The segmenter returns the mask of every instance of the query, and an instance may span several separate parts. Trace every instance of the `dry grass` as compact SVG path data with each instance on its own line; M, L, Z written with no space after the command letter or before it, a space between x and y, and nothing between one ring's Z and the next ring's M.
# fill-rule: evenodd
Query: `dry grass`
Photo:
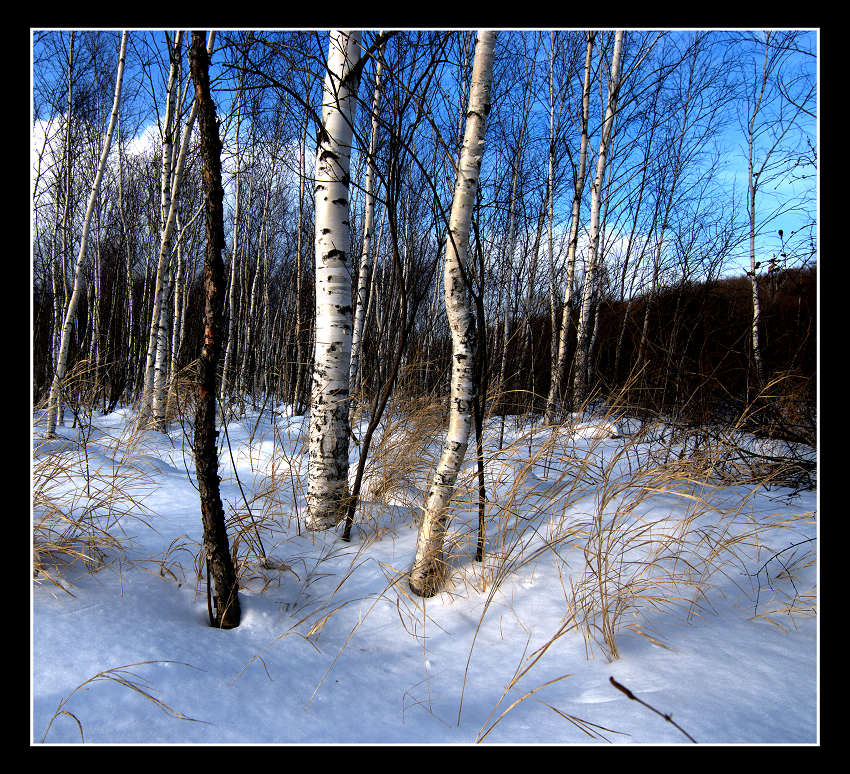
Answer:
M495 418L485 431L487 542L484 562L474 562L479 502L474 437L452 503L445 547L446 575L445 598L480 598L481 613L467 660L467 673L486 613L510 579L551 562L563 595L563 615L556 631L522 658L478 737L479 742L514 708L554 681L549 679L529 691L519 687L557 642L568 636L582 636L587 657L599 652L610 661L619 658L621 637L626 631L666 648L671 632L661 630L703 614L717 591L736 590L753 604L753 619L766 620L783 629L797 617L817 614L814 575L816 541L798 536L815 521L815 515L756 509L756 496L793 482L801 454L787 458L744 435L745 417L723 429L678 427L665 421L630 421L628 406L610 402L603 409L587 407L559 425L542 427L530 417L515 417L500 449L501 421ZM295 622L282 636L298 635L314 645L333 617L358 602L369 602L339 649L341 654L372 609L382 601L395 606L403 630L425 647L424 629L432 624L421 601L407 593L406 569L376 563L368 549L378 541L395 538L399 527L417 523L444 433L446 407L434 401L407 401L388 406L367 462L357 518L358 541L341 545L313 540L311 549L304 549L301 506L306 492L307 438L288 429L302 425L277 421L263 436L257 420L247 452L254 479L238 481L243 499L228 514L228 531L241 587L260 593L280 586L284 577L295 583L297 594L289 603ZM39 517L33 531L39 576L62 586L56 569L61 559L93 569L120 550L120 521L142 508L134 493L146 474L132 464L133 436L102 450L98 459L121 460L105 469L86 461L105 440L92 436L85 442L34 452L34 499ZM356 572L370 561L384 577L383 590L363 596L343 592ZM159 561L166 572L180 551L194 555L198 584L203 574L198 545L172 544ZM601 740L611 731L542 702L586 735ZM228 437L222 456L233 453ZM303 539L295 552L291 541ZM464 677L458 719L463 707Z
M793 527L814 520L814 513L793 518L777 513L754 517L755 495L784 480L782 465L759 466L759 455L744 444L741 426L734 425L725 432L672 427L667 422L629 422L628 407L611 403L602 414L579 413L558 426L535 426L529 417L515 417L501 449L495 447L502 420L492 422L485 438L487 545L484 563L474 562L479 492L473 438L451 507L451 519L445 545L446 576L445 599L478 596L483 600L479 629L490 606L508 579L546 559L554 563L564 598L564 615L558 631L526 657L504 691L503 701L558 640L572 633L582 635L588 657L598 651L611 661L619 657L619 638L627 631L666 648L668 635L657 629L701 615L717 587L735 587L754 601L754 618L768 618L814 614L815 588L803 588L798 578L816 560L813 541L786 550L776 539L786 528L793 543ZM346 572L334 572L338 582L329 597L306 604L297 624L314 639L334 615L357 600L335 601L348 578L369 558L364 552L371 543L394 535L397 525L386 517L390 509L417 520L444 433L445 408L436 402L420 401L389 407L368 459L362 501L358 510L359 544ZM276 458L274 473L256 491L260 501L261 531L291 509L303 493L302 452ZM401 624L417 640L426 625L424 607L407 593L404 568L385 568L386 587L372 599L395 598ZM327 577L320 568L330 553L291 569L298 578ZM601 733L562 713L589 734ZM504 714L478 735L481 740Z
M439 454L437 447L445 424L445 411L439 404L427 399L411 399L401 404L390 404L383 415L365 467L361 497L363 504L360 510L360 526L375 520L373 511L384 512L387 506L407 508L418 512L424 503L423 486L435 468Z
M167 714L177 719L193 722L208 722L189 717L177 711L155 696L155 691L146 680L131 669L131 668L154 664L175 664L195 668L182 662L157 660L159 661L144 661L104 670L94 675L79 685L69 694L61 700L46 727L40 742L45 742L46 738L56 719L61 716L68 716L76 723L80 736L81 742L85 742L82 722L76 715L65 708L73 696L80 690L88 690L89 686L99 682L110 682L115 683L139 695Z
M759 478L745 477L731 491L727 482L716 477L718 462L729 450L722 440L688 450L686 438L675 455L666 455L662 461L646 464L657 438L670 451L658 424L648 424L613 447L605 438L592 438L578 456L572 439L575 429L568 424L554 428L551 435L525 463L498 504L500 523L490 550L491 563L482 569L481 587L497 586L548 551L556 565L564 593L567 617L584 635L588 653L596 646L611 660L618 658L617 635L625 629L663 645L662 641L645 628L645 619L697 615L716 582L736 584L745 595L753 592L739 585L737 578L752 566L753 558L771 550L781 532L814 520L814 513L790 519L780 512L756 519L752 515L754 497L775 482L775 468L771 468ZM794 574L812 566L815 547L807 541L772 578L777 582L770 589L774 598L785 596L785 607L773 604L770 610L802 615L811 614L814 589L801 590L795 585ZM549 471L546 481L530 475L535 467ZM604 421L614 427L619 417L610 415ZM565 577L567 566L583 568Z
M97 429L90 414L80 422L74 438L34 439L31 480L33 523L33 577L38 584L47 581L71 595L69 589L62 579L63 574L78 566L94 573L111 560L124 557L128 539L123 525L130 519L147 524L150 513L143 503L151 489L150 470L143 457L139 433L130 427L116 437Z
M755 517L755 496L787 483L787 470L796 468L796 459L778 459L761 468L762 455L744 446L737 428L729 429L737 440L730 444L728 436L697 431L673 433L665 422L646 422L625 437L619 437L627 412L615 405L593 423L604 430L577 446L578 421L574 420L545 430L531 427L499 451L491 450L485 464L488 474L488 552L484 564L472 563L477 484L473 470L461 477L452 509L454 526L447 536L450 594L484 594L478 629L502 584L548 555L554 563L564 596L564 615L559 627L546 642L527 655L506 688L499 705L559 639L573 632L582 633L588 658L597 650L610 660L619 658L618 640L625 630L666 648L667 634L657 631L701 614L716 588L733 586L753 602L753 619L765 619L782 628L781 616L793 624L795 618L816 614L816 591L811 570L816 560L815 539L794 542L798 527L815 523L814 513L791 516L780 511ZM733 459L746 465L745 474L730 480L728 470ZM495 723L479 731L480 742ZM535 693L529 690L508 709Z

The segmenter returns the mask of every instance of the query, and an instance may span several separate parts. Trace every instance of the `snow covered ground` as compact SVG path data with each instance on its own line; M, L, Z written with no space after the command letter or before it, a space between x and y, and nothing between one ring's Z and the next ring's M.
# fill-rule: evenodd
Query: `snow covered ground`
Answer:
M677 445L623 423L583 418L558 432L506 422L503 451L498 452L499 419L487 426L488 549L484 564L472 562L477 521L471 452L447 542L449 581L446 591L427 601L409 595L405 578L414 554L417 511L441 435L437 416L430 439L418 442L401 415L389 417L370 454L360 519L348 544L336 532L308 533L303 529L307 423L281 407L232 419L221 436L222 495L240 563L242 624L230 632L209 628L205 580L197 574L202 526L188 434L175 422L168 433L134 433L130 409L95 416L87 438L66 424L56 441L44 442L37 414L33 426L33 517L37 548L60 514L76 515L104 545L96 573L78 561L57 571L44 553L38 558L63 589L41 573L32 586L32 738L34 743L422 743L463 744L691 743L681 730L614 687L611 677L701 743L815 743L819 741L816 492L747 483L714 487ZM93 529L107 526L115 545Z

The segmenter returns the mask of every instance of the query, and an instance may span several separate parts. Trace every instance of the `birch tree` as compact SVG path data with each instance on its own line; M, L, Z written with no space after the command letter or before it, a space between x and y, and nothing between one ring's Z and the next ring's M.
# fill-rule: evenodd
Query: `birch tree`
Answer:
M165 368L164 350L168 341L167 307L170 279L168 266L170 255L169 247L177 218L177 193L182 179L188 147L198 110L198 104L194 101L183 132L177 159L169 169L167 181L163 181L163 191L169 191L162 200L162 214L156 280L154 288L152 317L150 323L147 353L144 372L144 382L138 423L143 426L151 416L155 394L159 396L154 419L158 428L164 430L164 394L162 388L166 381L160 376L160 391L155 390L157 359L161 368ZM215 35L211 32L209 46L211 52ZM172 61L172 68L176 71L178 62L175 57ZM166 177L166 166L163 161L163 177Z
M567 272L564 295L564 302L559 329L557 357L553 359L551 370L551 379L545 414L545 421L548 425L555 421L556 406L561 397L561 386L566 364L567 348L571 308L571 297L580 222L581 202L585 184L589 138L588 124L589 120L589 103L591 79L591 64L596 32L588 31L587 40L580 113L580 143L578 164L575 171L570 230L567 259ZM552 223L554 216L550 209L549 232L549 242L550 262L553 250ZM550 207L553 207L554 191L550 186ZM552 163L552 154L550 150L550 170ZM553 341L556 336L553 325Z
M452 365L449 425L442 452L427 496L422 524L419 531L415 557L409 580L410 589L419 596L432 596L438 592L444 577L443 543L448 517L447 510L466 451L473 418L474 403L475 319L467 294L469 233L482 162L487 117L490 111L490 95L495 44L498 32L481 30L478 34L476 45L464 139L458 165L451 210L444 268L444 294L452 341Z
M759 231L776 218L785 208L779 207L766 216L757 217L757 205L760 193L769 186L778 187L778 181L792 165L788 161L797 151L790 153L782 144L800 117L807 114L814 117L807 107L816 91L814 83L792 98L783 89L781 71L791 51L797 47L797 32L780 32L764 31L763 36L763 54L760 70L755 72L752 81L747 84L746 102L748 110L746 118L747 168L747 198L749 270L753 311L751 333L751 344L757 379L760 389L766 385L767 373L763 358L760 329L761 303L757 270L761 264L756 255L756 238Z
M371 258L374 224L375 200L375 155L377 150L381 88L381 71L382 65L380 56L376 59L375 70L375 86L372 104L372 122L368 154L365 190L365 208L363 230L363 238L358 275L358 282L351 351L350 378L352 386L357 384L359 370L361 343L366 307L366 297L371 275ZM349 410L349 419L353 419L354 405L353 400Z
M73 94L74 33L71 30L69 43L68 62L68 96L62 156L62 162L64 193L63 212L61 226L61 249L59 257L60 266L59 270L61 281L61 297L55 276L56 270L54 262L54 315L53 346L54 374L58 367L61 344L61 333L63 326L63 310L66 306L67 293L65 269L66 263L69 213L71 194L71 129ZM60 394L57 398L57 420L59 424L63 424L63 404L62 397ZM57 211L59 193L57 185Z
M240 133L243 96L244 72L240 74L237 94L235 141L235 166L233 231L231 257L230 274L228 289L228 325L227 342L223 366L221 385L221 399L223 400L230 381L230 366L233 355L236 326L236 304L235 300L237 276L236 272L240 195L240 168L242 163L240 153ZM242 61L244 66L246 55L243 54Z
M62 382L66 373L71 330L85 282L83 270L87 247L89 227L93 211L98 198L101 182L109 151L119 109L120 99L124 70L128 31L122 32L112 112L84 218L82 234L77 259L73 291L67 307L63 324L55 370L49 398L47 421L47 437L54 437Z
M620 66L624 32L618 29L615 34L608 84L608 99L601 134L595 174L591 190L591 205L589 231L588 257L583 286L582 301L578 325L573 392L574 404L580 404L584 399L588 388L586 374L591 332L590 315L594 297L596 278L600 253L599 249L600 237L600 218L602 207L602 189L605 178L607 157L609 153L617 107L617 99L621 84L620 77Z
M209 56L202 33L196 31L191 35L190 66L195 88L195 103L199 120L200 150L203 163L203 184L205 196L206 246L204 273L205 304L203 346L199 360L198 395L195 418L194 448L204 534L203 539L208 574L215 586L215 613L210 624L223 629L238 627L241 618L237 581L229 548L222 503L220 499L215 425L216 413L216 374L221 348L221 314L225 281L222 254L225 247L223 216L223 189L221 179L221 142L218 131L215 105L210 95L209 80Z
M164 362L163 344L165 339L167 326L166 299L168 295L170 277L168 263L170 255L168 249L173 223L171 213L173 166L174 134L176 122L179 62L183 32L177 31L173 44L168 44L170 67L166 95L166 109L162 137L162 151L160 185L160 218L161 238L152 318L149 335L140 417L140 421L146 421L152 409L157 373L161 384L161 372Z
M313 531L334 527L344 517L348 496L348 451L350 430L348 408L352 326L350 266L351 241L348 198L350 161L356 96L359 82L360 35L358 31L334 30L330 35L328 60L323 92L322 116L316 160L315 205L315 247L316 299L315 348L311 395L307 506L306 526Z
M529 66L526 58L526 70L523 88L523 108L517 141L512 160L512 172L508 211L508 227L505 245L505 263L502 270L505 281L505 296L502 312L503 322L501 355L498 386L499 393L507 392L507 354L510 340L511 306L511 282L514 272L515 253L517 234L517 204L523 195L519 188L519 182L525 148L525 139L534 91L534 76L536 67L537 47L534 48ZM506 411L502 411L499 448L502 446ZM515 291L519 292L518 282Z

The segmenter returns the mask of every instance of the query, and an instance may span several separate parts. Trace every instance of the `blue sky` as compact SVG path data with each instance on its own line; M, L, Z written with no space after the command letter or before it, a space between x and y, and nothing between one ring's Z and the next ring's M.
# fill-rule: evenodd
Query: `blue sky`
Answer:
M807 226L816 220L817 179L814 166L805 164L795 170L796 180L786 174L762 188L759 205L759 220L765 218L757 244L759 258L766 260L783 250L777 231L782 228L786 245L803 251L803 244L793 245L792 233L801 238ZM136 122L139 134L157 135L154 125L156 110L154 96L161 102L167 76L164 32L136 30L131 33L124 93L129 105L136 109L138 118ZM739 101L731 104L737 115L727 115L728 124L718 137L721 155L717 181L728 196L727 206L734 206L740 217L745 216L747 179L746 140L737 112L745 112L746 105ZM803 157L811 157L808 143L817 148L818 128L814 118L801 114L797 129L785 138L785 144L798 149ZM539 125L529 133L537 133L539 144L545 143L548 119L548 91L540 88L530 121ZM503 52L533 47L536 31L527 30L520 32L504 32L500 35ZM814 83L817 79L817 59L803 55L790 56L788 65L795 73L802 72ZM495 128L490 135L484 174L501 164L504 169L507 148L494 141ZM550 34L547 30L542 36L536 75L545 88ZM56 74L62 72L62 64L55 62L42 63L43 43L36 32L33 54L38 67L49 66ZM223 55L213 57L211 74L215 85L233 86L222 77ZM217 91L214 95L222 114L227 113L233 91ZM748 265L749 258L744 244L731 268ZM757 41L750 45L753 73L758 69L759 53ZM815 51L817 44L816 32L805 34L803 43ZM562 220L569 208L568 196L561 196L558 204ZM144 75L138 64L140 55L147 57L152 64ZM689 33L677 30L666 33L668 39L684 39ZM601 96L596 85L591 103L598 113ZM790 201L797 198L806 200L802 209L790 210ZM635 38L652 37L654 33L639 30L628 33ZM371 98L363 85L360 96L365 103ZM772 217L773 208L788 210L779 217ZM105 46L104 62L110 61L110 46ZM78 33L78 53L83 50L82 33ZM718 31L714 34L719 38L737 34ZM115 39L115 51L120 32L109 32ZM320 33L314 44L320 45L325 33ZM590 148L594 154L597 140L593 137ZM125 126L133 122L128 110ZM763 118L770 120L770 113L763 110ZM62 33L66 46L68 34L66 30ZM231 125L228 137L232 138L234 129ZM311 137L307 147L314 147ZM371 40L374 30L366 35Z

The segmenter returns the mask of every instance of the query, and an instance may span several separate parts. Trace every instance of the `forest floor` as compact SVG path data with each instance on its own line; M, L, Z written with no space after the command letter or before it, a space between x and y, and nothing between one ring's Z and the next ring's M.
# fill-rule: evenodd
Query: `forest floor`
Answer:
M279 406L232 417L220 439L221 490L240 577L241 626L228 632L209 627L205 576L199 571L202 527L189 428L172 421L168 434L136 431L131 409L93 415L84 429L59 426L57 440L45 441L41 412L33 413L32 487L35 573L32 588L32 741L50 743L178 743L563 744L818 743L819 737L817 578L817 489L796 489L771 467L757 475L736 456L753 438L674 437L660 424L649 427L624 418L576 416L554 429L513 417L491 419L486 428L487 550L483 564L473 561L478 520L473 442L470 446L446 542L448 576L445 591L426 601L410 594L405 575L412 562L422 501L444 432L439 407L418 405L387 413L370 453L361 504L350 544L335 531L308 533L303 526L307 465L307 420ZM352 479L359 451L351 445Z

